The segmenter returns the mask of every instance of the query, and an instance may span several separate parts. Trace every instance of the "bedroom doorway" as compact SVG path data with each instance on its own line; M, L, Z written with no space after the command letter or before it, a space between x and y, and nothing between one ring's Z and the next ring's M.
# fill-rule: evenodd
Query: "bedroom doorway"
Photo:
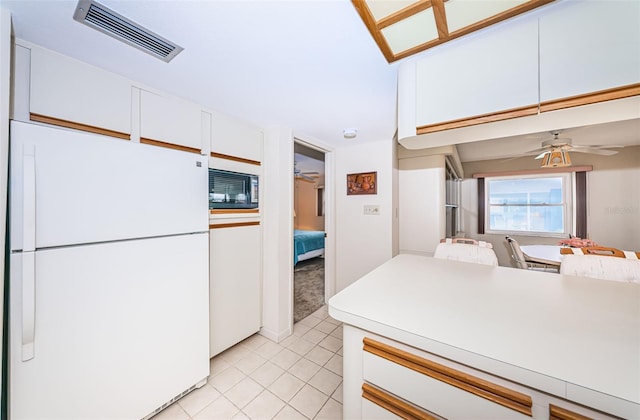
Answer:
M325 291L325 239L326 235L325 212L326 207L325 190L325 152L294 142L294 200L293 219L294 231L293 306L293 322L295 323L305 318L323 306L326 300Z

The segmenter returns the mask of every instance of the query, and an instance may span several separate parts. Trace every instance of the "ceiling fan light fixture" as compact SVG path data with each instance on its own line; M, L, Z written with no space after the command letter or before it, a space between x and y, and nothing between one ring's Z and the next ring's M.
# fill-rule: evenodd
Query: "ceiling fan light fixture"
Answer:
M570 157L568 151L561 148L557 148L550 151L543 156L542 161L541 167L546 168L567 167L572 165Z

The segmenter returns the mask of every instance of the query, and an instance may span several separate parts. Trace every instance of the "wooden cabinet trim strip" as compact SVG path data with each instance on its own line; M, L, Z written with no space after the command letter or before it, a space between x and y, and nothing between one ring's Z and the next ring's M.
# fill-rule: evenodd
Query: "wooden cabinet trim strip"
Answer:
M538 114L538 105L532 105L530 106L524 107L493 113L485 114L477 116L428 125L420 126L415 129L418 135L458 128L498 121Z
M200 149L165 142L141 137L140 140L141 143L155 146L168 148L183 151L198 154L202 153Z
M126 140L130 140L130 134L84 124L43 115L34 113L30 113L30 120L42 123L54 125L62 127L74 129L101 135L104 135Z
M231 223L211 224L209 225L209 229L217 229L224 228L239 227L252 226L256 226L260 225L260 222L256 221L251 221L253 222L239 222Z
M437 420L437 418L428 414L421 410L385 392L368 384L364 383L362 386L362 397L381 407L403 419L430 420Z
M380 342L365 337L363 341L364 345L363 350L410 369L446 383L468 392L529 416L532 416L532 397L490 382L423 358Z
M221 154L221 153L212 152L210 153L211 157L224 159L238 162L261 166L261 162L249 159L234 156L230 155Z
M212 209L208 211L211 213L209 214L240 214L255 213L255 214L259 213L259 209Z
M640 95L640 84L633 84L625 86L599 91L551 101L545 101L540 104L540 112L546 112L572 107L586 105L590 104Z
M552 420L593 420L592 418L579 414L558 406L551 404L549 406L549 419Z

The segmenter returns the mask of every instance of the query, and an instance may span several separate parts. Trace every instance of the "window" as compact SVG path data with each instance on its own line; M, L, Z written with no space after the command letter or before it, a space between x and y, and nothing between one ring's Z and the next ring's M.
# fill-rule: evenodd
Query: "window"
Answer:
M317 189L316 194L316 216L324 216L325 201L324 196L324 186L317 186L316 189Z
M485 201L486 217L485 224L487 233L538 234L552 235L566 235L572 231L572 217L573 213L572 196L572 178L570 173L558 173L546 175L523 175L507 177L489 177L485 179Z

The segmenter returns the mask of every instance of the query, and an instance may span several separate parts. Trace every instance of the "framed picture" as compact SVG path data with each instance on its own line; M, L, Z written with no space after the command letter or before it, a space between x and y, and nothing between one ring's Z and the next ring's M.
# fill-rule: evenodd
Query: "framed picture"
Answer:
M347 195L364 195L377 194L377 172L368 172L364 173L347 174Z

